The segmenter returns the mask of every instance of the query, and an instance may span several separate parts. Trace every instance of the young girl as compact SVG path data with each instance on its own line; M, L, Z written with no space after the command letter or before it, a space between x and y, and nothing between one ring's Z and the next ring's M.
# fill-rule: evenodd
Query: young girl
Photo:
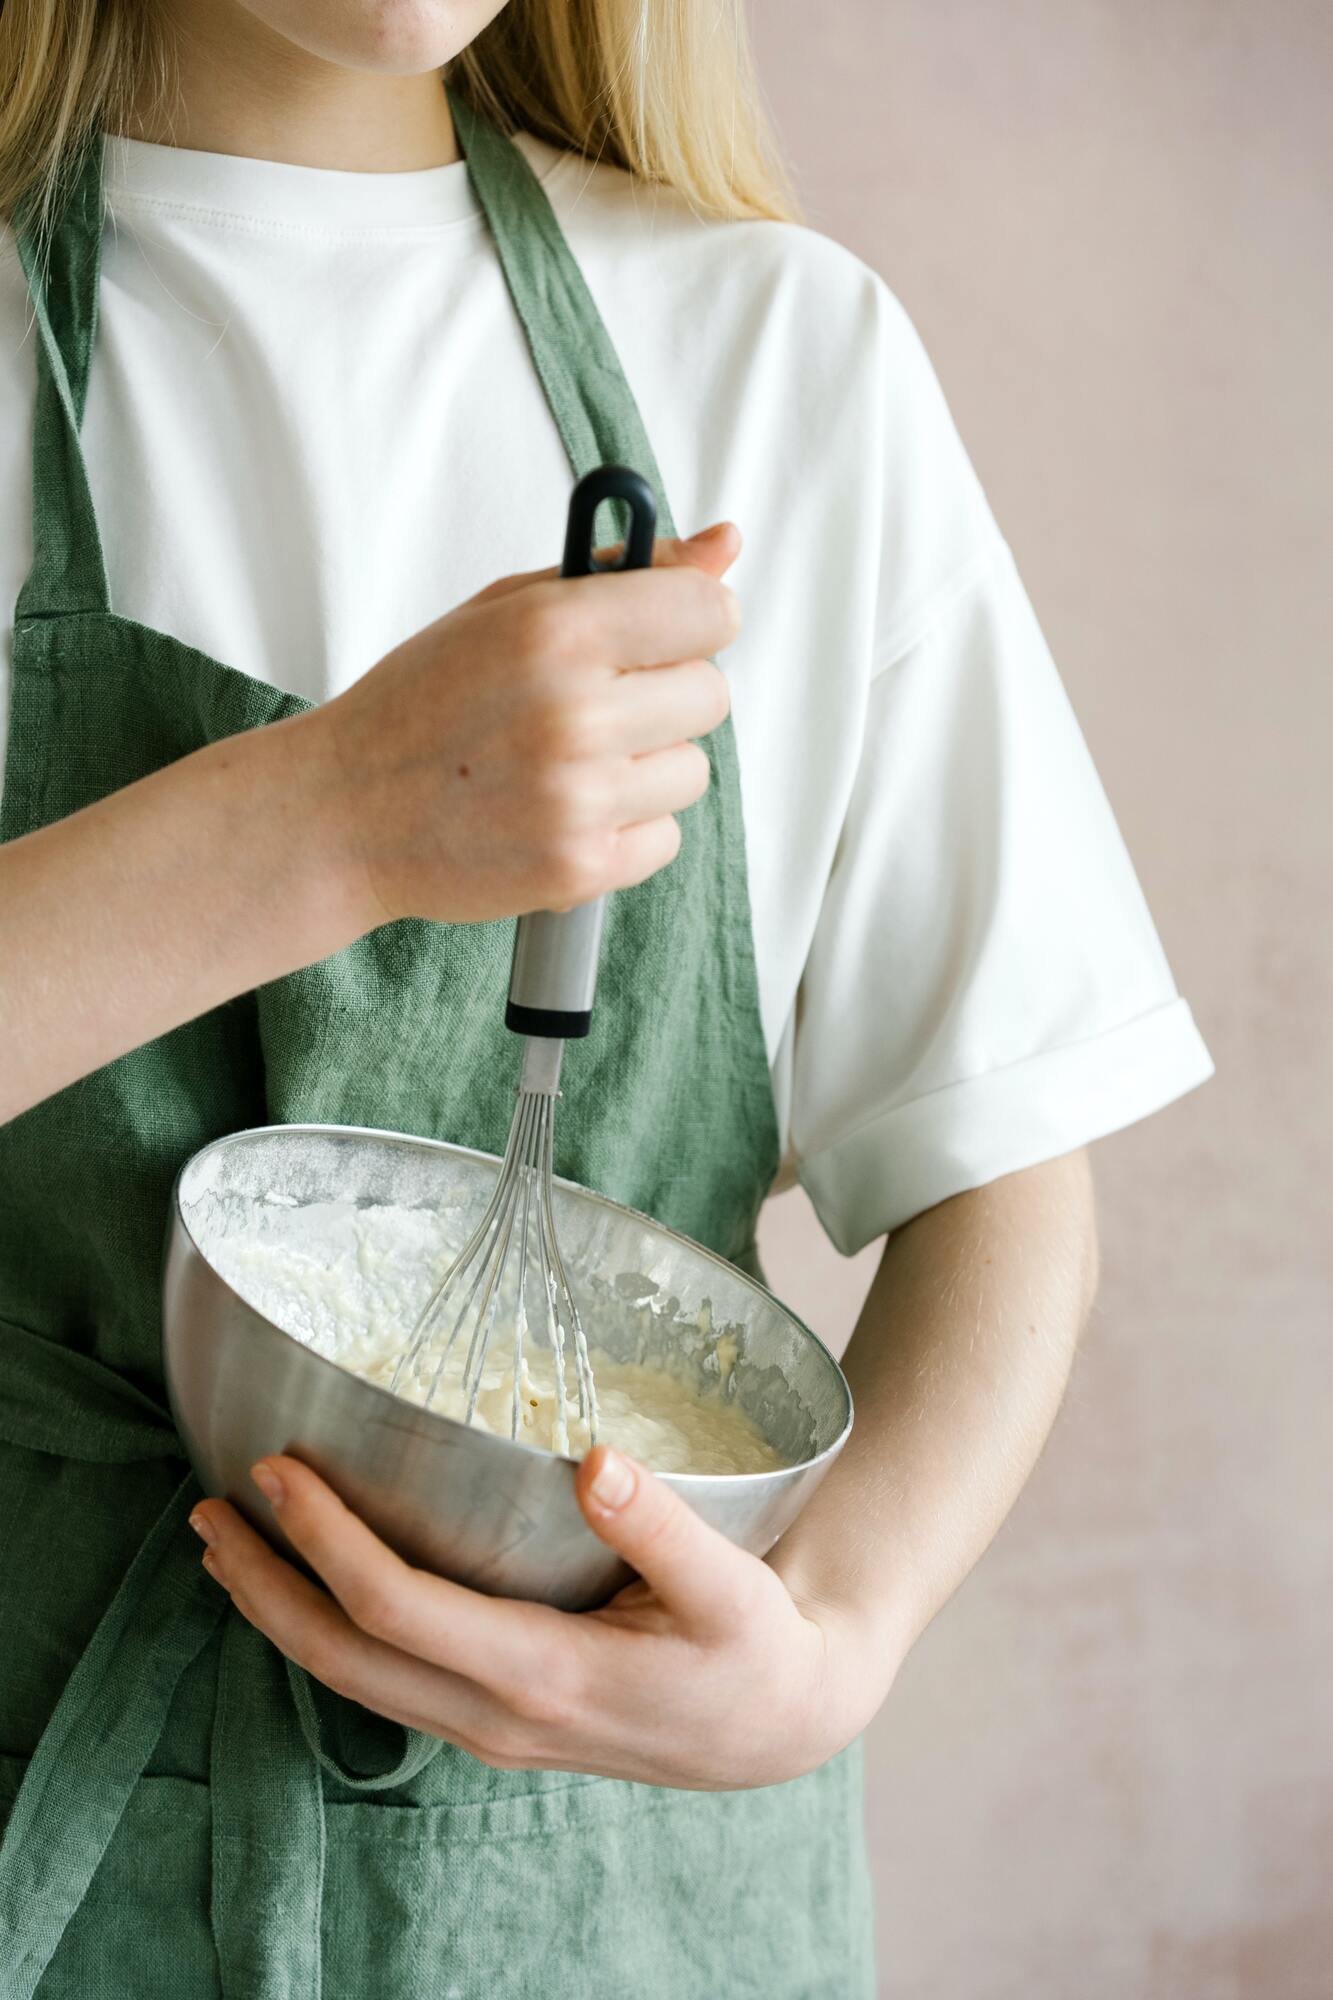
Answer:
M0 1979L5 2000L634 1995L640 2000L844 2000L873 1991L857 1742L911 1644L995 1533L1048 1433L1096 1279L1086 1142L1161 1106L1210 1074L1037 625L911 325L878 275L796 221L763 133L732 13L714 0L158 0L7 0L0 15L0 599L6 605L0 881ZM290 1119L372 1124L500 1149L516 1060L501 1018L513 917L611 892L594 1033L568 1057L556 1166L754 1268L754 1219L779 1170L798 1174L841 1251L890 1238L845 1363L859 1412L849 1449L767 1562L730 1546L641 1468L599 1447L577 1475L586 1518L642 1579L591 1615L494 1600L405 1566L308 1470L284 1456L253 1470L311 1571L299 1573L189 1479L163 1400L156 1286L170 1185L183 1160L222 1131ZM658 491L662 539L653 569L565 581L554 570L573 478L604 460L634 464Z

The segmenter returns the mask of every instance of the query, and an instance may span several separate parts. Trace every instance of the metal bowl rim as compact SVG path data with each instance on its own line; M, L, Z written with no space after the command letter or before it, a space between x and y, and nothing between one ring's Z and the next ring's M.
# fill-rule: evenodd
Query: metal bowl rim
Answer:
M262 1323L317 1364L332 1369L363 1392L385 1400L399 1412L406 1409L430 1426L444 1426L448 1432L462 1432L473 1442L576 1468L582 1461L545 1448L487 1432L402 1397L313 1349L250 1303L219 1271L192 1232L181 1202L181 1186L186 1174L210 1153L243 1139L298 1135L385 1139L501 1167L502 1156L436 1139L380 1128L314 1123L295 1123L242 1128L222 1135L195 1151L179 1168L172 1185L171 1214L213 1278ZM783 1481L823 1464L841 1449L852 1429L854 1410L850 1387L838 1361L815 1332L762 1283L714 1251L643 1212L556 1174L552 1182L591 1202L633 1217L766 1296L814 1345L830 1364L843 1392L845 1420L836 1437L819 1453L794 1465L750 1473L655 1473L655 1477L672 1486L723 1481L732 1484Z

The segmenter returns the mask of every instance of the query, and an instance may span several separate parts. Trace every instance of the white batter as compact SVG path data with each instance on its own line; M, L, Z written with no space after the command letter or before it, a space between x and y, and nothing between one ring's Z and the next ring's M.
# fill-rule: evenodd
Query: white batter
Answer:
M342 1203L299 1209L286 1197L274 1196L246 1215L244 1228L209 1242L209 1260L254 1307L309 1346L345 1368L385 1387L441 1265L437 1230L430 1215L386 1206L357 1211ZM656 1472L741 1475L777 1469L786 1463L727 1392L738 1357L735 1335L725 1332L713 1338L707 1350L716 1373L704 1386L662 1367L619 1361L592 1346L599 1441L612 1444ZM552 1352L545 1342L527 1339L520 1388L520 1439L526 1444L579 1457L589 1446L588 1426L579 1418L572 1342L567 1344L563 1424ZM512 1409L512 1335L498 1321L472 1422L489 1433L510 1436ZM461 1340L431 1406L460 1421L467 1412L461 1381L465 1342ZM410 1401L423 1402L425 1382L404 1377L397 1392ZM706 1309L691 1322L692 1331L710 1334Z
M590 1354L597 1401L599 1442L614 1445L654 1471L714 1474L741 1474L774 1470L785 1464L741 1408L718 1397L703 1398L666 1370L618 1362L594 1349ZM561 1437L554 1357L544 1346L524 1358L520 1379L520 1441L577 1457L589 1448L588 1428L578 1415L573 1363L566 1359L566 1437ZM482 1429L508 1438L512 1427L512 1353L497 1361L493 1354L484 1373L472 1423ZM436 1392L431 1407L461 1421L467 1407L456 1362ZM400 1351L395 1345L380 1360L358 1360L353 1371L388 1387ZM398 1391L417 1403L424 1400L423 1386L405 1380Z

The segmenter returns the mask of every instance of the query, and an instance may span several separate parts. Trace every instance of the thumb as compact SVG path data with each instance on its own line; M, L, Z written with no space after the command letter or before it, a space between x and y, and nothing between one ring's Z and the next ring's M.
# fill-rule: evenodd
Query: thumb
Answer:
M707 570L719 578L733 564L740 552L742 537L735 523L724 519L704 528L688 538L659 537L653 545L653 567L691 566ZM607 564L624 549L622 541L596 548L592 553L599 564Z
M709 1525L675 1492L638 1463L607 1446L598 1445L583 1459L576 1476L576 1490L584 1515L594 1532L632 1566L670 1610L691 1626L702 1629L734 1626L738 1593L747 1582L753 1559Z
M658 544L660 555L655 551L654 561L677 565L688 565L704 569L719 578L734 564L740 552L742 537L735 523L726 520L713 524L686 539L669 539Z

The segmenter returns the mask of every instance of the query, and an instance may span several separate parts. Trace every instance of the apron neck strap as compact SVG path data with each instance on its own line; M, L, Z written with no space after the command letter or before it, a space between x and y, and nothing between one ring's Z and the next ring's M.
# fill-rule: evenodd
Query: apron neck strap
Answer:
M628 465L648 480L658 500L657 533L670 537L676 533L652 448L611 339L544 190L521 150L446 84L453 125L472 185L494 240L506 282L576 479L604 463Z
M33 565L18 598L15 621L110 610L106 570L80 438L97 318L103 211L102 188L103 138L97 131L71 163L63 199L51 230L40 235L25 221L16 231L16 247L28 281L38 338L33 447Z

